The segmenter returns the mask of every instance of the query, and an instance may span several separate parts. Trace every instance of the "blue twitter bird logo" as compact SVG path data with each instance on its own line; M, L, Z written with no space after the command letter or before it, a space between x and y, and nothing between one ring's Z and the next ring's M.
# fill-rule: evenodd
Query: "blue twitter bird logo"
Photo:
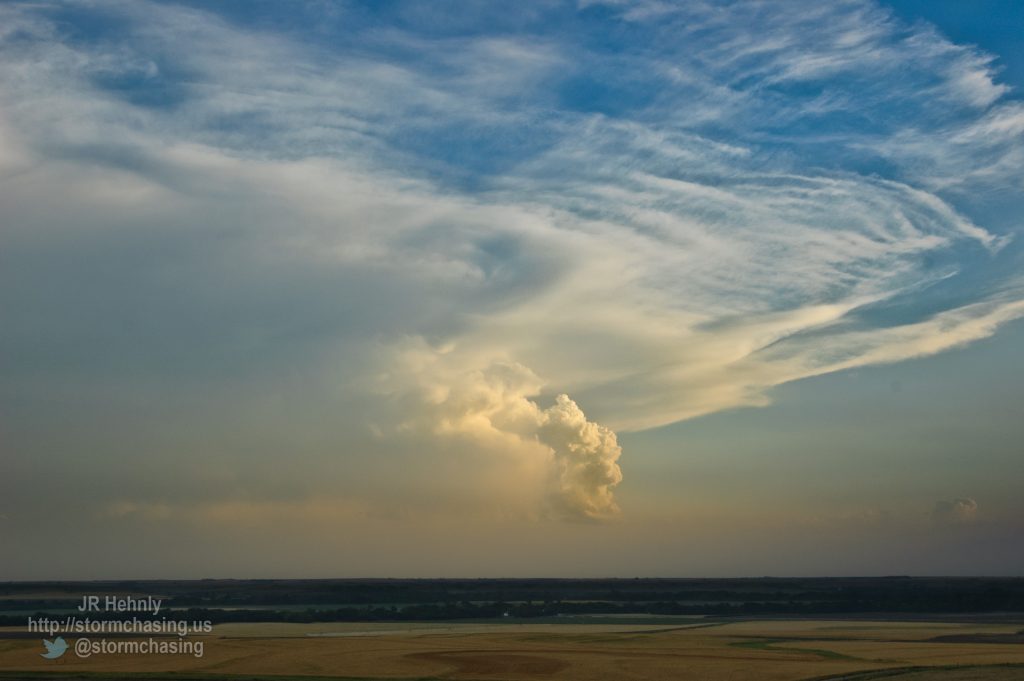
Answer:
M47 652L40 655L47 659L56 659L62 656L68 648L68 645L62 637L58 636L54 641L42 640Z

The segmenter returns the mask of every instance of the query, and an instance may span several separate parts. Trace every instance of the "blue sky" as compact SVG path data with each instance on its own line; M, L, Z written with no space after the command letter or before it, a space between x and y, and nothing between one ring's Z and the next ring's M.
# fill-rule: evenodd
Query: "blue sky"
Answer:
M1006 483L1020 476L1021 227L1024 127L1021 9L1013 2L792 2L583 1L578 3L11 2L0 6L0 312L0 405L9 472L3 480L0 532L20 552L9 577L262 575L395 574L427 545L449 549L423 566L424 574L833 574L851 563L864 573L1020 573L1022 554L1011 546L1023 510ZM32 540L43 531L107 548L99 564L51 568L52 553ZM299 567L274 564L259 549L267 536L285 538L310 561ZM556 545L574 549L547 564L523 563L520 556ZM984 564L964 564L964 547L986 547ZM188 544L203 548L191 559L174 550ZM141 541L147 547L129 556L117 548ZM822 536L838 546L820 554Z

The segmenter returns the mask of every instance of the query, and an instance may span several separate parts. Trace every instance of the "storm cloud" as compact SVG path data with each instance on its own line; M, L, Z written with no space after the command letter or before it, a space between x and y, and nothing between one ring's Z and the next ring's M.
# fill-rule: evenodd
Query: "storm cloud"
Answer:
M989 337L1024 313L1017 225L988 219L971 196L1019 187L1024 160L1022 109L984 51L954 43L927 25L909 25L876 3L582 3L478 8L484 15L438 12L433 22L410 22L404 3L378 15L347 3L299 5L294 18L307 32L174 3L110 1L80 5L19 1L0 6L0 308L0 404L11 417L3 436L15 455L2 483L9 502L39 509L50 494L68 509L114 523L130 518L265 517L282 508L295 516L482 513L537 520L609 520L629 513L615 497L629 482L629 452L622 435L771 401L774 388L802 379L933 355ZM60 465L98 491L92 496L61 482L40 488L44 470ZM935 517L972 517L977 507L957 499Z

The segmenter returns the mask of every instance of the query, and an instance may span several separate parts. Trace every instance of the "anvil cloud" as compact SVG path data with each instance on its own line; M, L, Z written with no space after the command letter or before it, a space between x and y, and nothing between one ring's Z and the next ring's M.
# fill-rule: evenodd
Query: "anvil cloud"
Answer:
M1024 112L984 51L953 43L927 24L909 25L875 2L613 2L437 5L399 2L385 11L357 3L254 6L255 19L192 3L108 1L75 3L15 2L0 6L0 273L2 402L16 420L9 435L16 452L8 481L27 480L70 442L89 454L98 497L61 492L63 504L108 518L191 515L226 504L329 508L372 515L438 509L538 518L609 519L619 514L620 435L743 406L766 405L778 385L832 372L935 354L989 336L1024 312L1016 227L990 223L977 208L978 193L1020 191L1024 159ZM158 469L166 482L108 486L112 469L123 483ZM29 482L12 488L10 500L32 505ZM52 422L64 423L63 435L43 434Z

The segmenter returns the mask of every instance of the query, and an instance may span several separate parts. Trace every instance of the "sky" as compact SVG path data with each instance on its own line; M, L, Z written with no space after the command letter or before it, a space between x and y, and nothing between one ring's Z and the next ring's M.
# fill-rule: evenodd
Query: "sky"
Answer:
M1024 575L1024 361L1024 261L1020 217L1024 212L1024 12L1018 2L591 0L575 2L207 2L15 0L0 8L0 579L436 576Z

